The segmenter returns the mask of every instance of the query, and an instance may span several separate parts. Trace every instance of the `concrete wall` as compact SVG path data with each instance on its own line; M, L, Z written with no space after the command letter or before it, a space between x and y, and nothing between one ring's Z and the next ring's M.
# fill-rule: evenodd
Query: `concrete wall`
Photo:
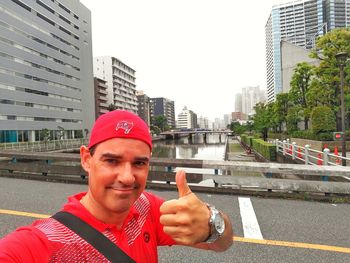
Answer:
M294 71L298 63L305 62L315 65L319 64L319 61L315 59L312 59L309 57L310 51L303 48L295 45L286 41L281 41L281 56L282 78L282 92L287 93L290 89L290 82L294 73Z

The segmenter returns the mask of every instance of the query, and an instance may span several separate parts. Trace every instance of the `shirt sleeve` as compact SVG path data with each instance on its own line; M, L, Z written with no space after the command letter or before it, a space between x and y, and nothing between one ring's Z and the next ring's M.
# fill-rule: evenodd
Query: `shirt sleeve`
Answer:
M22 227L9 234L0 240L0 262L14 262L23 263L21 262L31 263L48 262L49 257L49 253L48 244L44 235L38 230L31 227Z
M147 193L147 195L151 203L151 211L154 222L154 224L156 228L157 234L158 246L170 246L176 244L174 240L168 235L163 231L163 226L160 222L160 207L163 203L165 201L161 198L151 193Z

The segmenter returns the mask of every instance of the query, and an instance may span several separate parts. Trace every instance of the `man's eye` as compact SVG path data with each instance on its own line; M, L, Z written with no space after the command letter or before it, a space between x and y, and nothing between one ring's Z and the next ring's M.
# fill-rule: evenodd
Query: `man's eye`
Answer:
M146 165L146 162L142 161L136 161L134 164L137 166L142 166Z
M106 162L110 164L114 164L118 163L118 161L114 159L105 159L105 163Z

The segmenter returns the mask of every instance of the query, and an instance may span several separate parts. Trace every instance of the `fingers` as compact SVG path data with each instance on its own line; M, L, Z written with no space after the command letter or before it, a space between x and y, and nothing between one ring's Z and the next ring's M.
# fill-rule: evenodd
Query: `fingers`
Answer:
M191 217L185 214L165 214L160 216L160 223L165 226L186 226L191 225L192 222Z
M179 208L179 200L174 199L174 200L165 201L160 207L160 213L163 214L176 214Z

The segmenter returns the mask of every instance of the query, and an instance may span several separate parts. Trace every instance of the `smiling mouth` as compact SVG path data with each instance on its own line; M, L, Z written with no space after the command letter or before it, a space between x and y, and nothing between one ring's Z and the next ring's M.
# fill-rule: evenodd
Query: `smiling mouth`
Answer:
M106 188L116 191L125 192L130 192L136 190L138 187L134 185L130 186L110 186Z
M109 187L109 189L117 191L125 192L129 192L135 190L135 188L117 188Z

